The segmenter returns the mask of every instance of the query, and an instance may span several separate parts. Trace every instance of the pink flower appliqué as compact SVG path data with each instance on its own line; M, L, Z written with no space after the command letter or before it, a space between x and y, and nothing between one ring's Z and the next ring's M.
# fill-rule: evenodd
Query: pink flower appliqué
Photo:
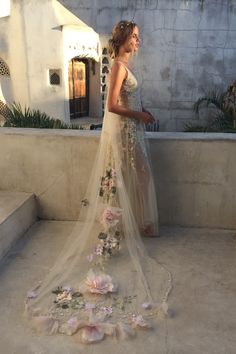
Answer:
M88 262L92 262L93 260L93 254L89 254L89 256L88 254L86 258Z
M114 178L116 178L116 171L113 167L111 170L111 176Z
M144 319L142 315L133 315L132 318L132 326L135 328L150 328L150 326Z
M110 292L116 292L117 290L117 285L114 284L111 277L107 274L103 273L95 274L93 270L91 269L88 273L84 285L84 289L85 291L89 291L91 293L102 294L106 294Z
M103 248L102 245L98 244L95 248L95 249L94 253L98 256L101 256L103 252Z
M84 326L82 330L81 331L81 342L83 343L87 343L87 344L100 341L103 340L105 334L101 326L93 324L89 324L85 326Z
M105 318L106 318L106 314L95 314L93 310L90 310L89 319L84 321L82 320L79 324L77 328L79 329L77 333L75 335L75 339L80 340L78 341L86 344L90 344L101 341L104 339L105 335L114 336L116 335L116 325L108 322L104 322Z
M116 226L119 221L121 217L122 211L122 209L114 207L108 206L110 207L105 208L103 212L102 213L101 219L101 223L105 229L106 230L112 227Z

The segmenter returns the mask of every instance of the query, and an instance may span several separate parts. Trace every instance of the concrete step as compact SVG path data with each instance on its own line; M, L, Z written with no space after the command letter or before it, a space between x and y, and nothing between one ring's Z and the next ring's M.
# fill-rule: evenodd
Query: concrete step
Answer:
M37 219L37 206L35 196L33 193L29 193L13 191L0 191L0 260L5 256L15 242L20 238Z

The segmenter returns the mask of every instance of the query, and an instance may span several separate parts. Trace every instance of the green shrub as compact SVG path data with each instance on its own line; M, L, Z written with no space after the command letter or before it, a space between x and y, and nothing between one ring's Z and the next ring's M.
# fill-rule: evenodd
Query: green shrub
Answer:
M212 105L216 108L213 117L207 121L205 125L196 125L188 123L184 125L184 131L187 132L223 132L227 132L236 133L236 80L228 88L226 92L222 92L217 89L210 91L204 96L200 98L195 102L193 106L193 110L198 114L201 107L208 107Z
M72 124L67 124L58 119L52 118L45 113L38 110L27 108L22 109L21 104L14 103L8 107L8 110L3 127L14 127L29 128L58 129L85 129L81 126Z

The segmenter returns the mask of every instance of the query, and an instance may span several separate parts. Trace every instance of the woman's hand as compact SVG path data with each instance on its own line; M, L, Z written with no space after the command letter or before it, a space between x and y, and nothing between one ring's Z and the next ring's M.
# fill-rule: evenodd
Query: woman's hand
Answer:
M155 121L155 119L150 112L145 111L143 112L138 113L140 114L140 118L145 124L154 123Z

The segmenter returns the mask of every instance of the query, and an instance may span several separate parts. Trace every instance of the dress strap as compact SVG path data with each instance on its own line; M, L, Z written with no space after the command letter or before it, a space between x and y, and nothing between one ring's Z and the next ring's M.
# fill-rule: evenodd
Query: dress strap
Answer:
M128 69L129 69L126 64L122 61L120 60L116 60L116 62L120 62L121 63Z
M115 61L118 62L119 62L123 64L123 66L124 66L130 71L131 71L128 67L123 61L117 60Z
M130 70L122 61L118 60L116 60L116 62L120 62L127 70L127 73L126 80L129 74ZM113 64L114 66L114 63Z
M130 72L134 77L135 75L134 74L128 67L125 63L119 60L116 60L116 62L120 62L123 66L126 66L124 67L128 70L128 74Z

